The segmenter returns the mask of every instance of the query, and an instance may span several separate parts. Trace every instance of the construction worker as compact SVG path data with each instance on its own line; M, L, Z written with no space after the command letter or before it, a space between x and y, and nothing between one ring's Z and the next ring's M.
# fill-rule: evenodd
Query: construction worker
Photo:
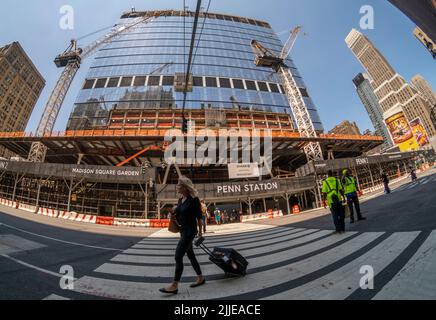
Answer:
M350 222L352 225L355 221L354 214L354 206L357 214L358 221L366 220L361 213L359 200L358 195L359 188L356 179L350 175L350 171L347 169L343 170L343 175L341 181L344 188L344 192L350 212Z
M334 176L333 171L329 170L328 173L328 178L324 180L322 188L324 206L326 209L329 205L332 215L333 219L336 229L336 233L341 233L345 232L345 211L343 210L342 201L344 194L342 185L339 179Z

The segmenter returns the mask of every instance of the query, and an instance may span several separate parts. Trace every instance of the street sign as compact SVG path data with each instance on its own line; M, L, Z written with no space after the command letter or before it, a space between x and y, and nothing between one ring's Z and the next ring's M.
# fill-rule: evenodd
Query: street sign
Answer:
M258 163L244 163L242 164L228 164L229 178L230 179L252 178L255 178L260 176L259 166Z

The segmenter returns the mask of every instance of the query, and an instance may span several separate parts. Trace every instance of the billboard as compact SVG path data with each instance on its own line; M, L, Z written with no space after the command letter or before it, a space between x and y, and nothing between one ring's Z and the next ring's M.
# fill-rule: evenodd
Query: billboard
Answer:
M398 146L401 152L412 151L419 150L419 146L417 142L410 126L403 112L398 113L393 115L385 120L385 122L392 137L394 144Z
M415 138L418 143L419 147L423 147L429 145L430 141L425 129L422 124L420 118L417 118L410 122L410 125L412 129L413 134Z

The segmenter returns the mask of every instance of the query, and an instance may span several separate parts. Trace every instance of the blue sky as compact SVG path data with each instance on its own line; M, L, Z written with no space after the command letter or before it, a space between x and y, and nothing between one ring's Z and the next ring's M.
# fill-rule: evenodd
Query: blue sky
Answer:
M352 28L359 28L360 8L364 5L372 5L375 11L375 29L363 31L385 56L397 72L409 81L415 74L420 73L436 89L436 63L413 35L414 24L386 0L274 0L264 1L242 0L212 0L211 11L219 12L256 18L268 21L285 42L288 35L285 31L297 25L303 25L307 36L300 37L292 53L292 57L303 76L320 114L326 130L330 130L334 126L345 119L357 122L362 131L373 128L368 116L355 91L352 80L355 75L363 70L346 45L344 39ZM54 66L53 60L56 55L66 49L70 39L82 36L91 32L116 23L122 12L128 10L133 6L138 10L169 9L182 9L182 0L25 0L2 0L2 6L7 9L0 12L0 46L15 41L19 41L48 82L31 118L26 131L34 131L37 125L46 101L60 74L60 70ZM65 102L57 122L55 130L64 130L76 97L91 61L91 58L81 68ZM63 30L58 26L61 15L59 11L62 5L71 5L75 10L75 30ZM195 9L195 0L185 0L191 9ZM94 39L86 39L86 44Z

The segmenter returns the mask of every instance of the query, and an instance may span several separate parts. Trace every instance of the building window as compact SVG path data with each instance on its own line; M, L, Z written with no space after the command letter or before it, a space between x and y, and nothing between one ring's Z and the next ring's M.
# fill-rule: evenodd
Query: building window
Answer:
M223 88L231 88L231 86L230 79L226 78L222 78L218 79L220 80L220 87Z
M217 80L216 78L208 77L206 77L206 86L209 87L218 87Z
M107 80L107 78L100 78L102 79L98 79L96 82L95 88L104 88L106 84Z
M233 87L236 89L245 89L244 85L242 80L236 79L231 80L233 81Z
M303 97L309 97L309 95L307 91L307 89L303 88L299 88L300 91Z
M145 86L146 81L146 77L144 76L136 76L134 82L134 86L138 87L142 87Z
M164 76L163 78L162 85L165 86L173 86L174 84L174 77L172 76Z
M264 82L258 82L259 89L260 91L269 92L269 90L267 84Z
M247 80L245 81L247 89L250 90L256 90L257 92L257 88L256 85L254 81Z
M159 86L160 84L160 76L149 76L148 85L149 86Z
M118 87L119 79L121 78L116 77L118 78L110 78L108 82L107 87L110 88Z
M193 77L193 82L194 86L201 87L203 87L204 86L203 81L203 77Z
M123 77L121 81L121 82L120 86L123 87L130 87L132 83L133 77Z
M281 93L280 92L278 85L273 83L269 83L269 86L271 90L271 92L277 93Z

